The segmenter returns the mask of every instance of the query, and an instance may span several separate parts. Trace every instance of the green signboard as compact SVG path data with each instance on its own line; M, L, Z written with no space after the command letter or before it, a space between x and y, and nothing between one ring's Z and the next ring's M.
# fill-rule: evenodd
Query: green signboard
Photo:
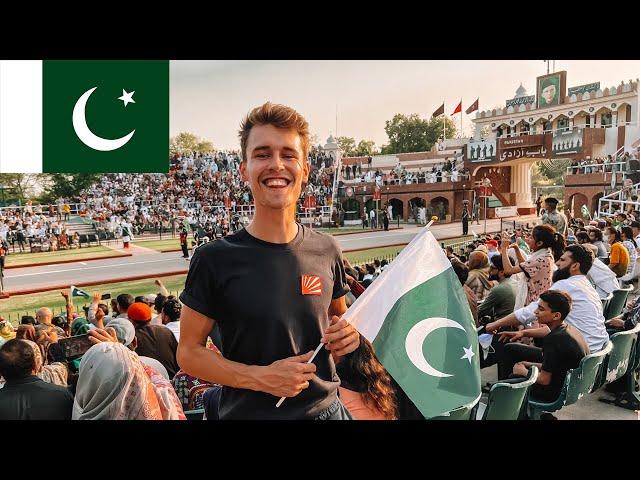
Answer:
M570 87L568 90L568 95L570 96L576 94L583 94L587 92L597 91L600 87L600 82L592 83L575 87Z

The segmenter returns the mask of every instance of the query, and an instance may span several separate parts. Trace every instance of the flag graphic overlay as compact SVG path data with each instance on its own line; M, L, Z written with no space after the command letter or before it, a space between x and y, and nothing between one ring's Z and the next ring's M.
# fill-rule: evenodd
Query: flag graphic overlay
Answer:
M431 232L426 229L416 237L354 303L344 315L373 345L378 358L426 418L445 415L455 409L475 404L481 396L477 332L464 291L451 265Z

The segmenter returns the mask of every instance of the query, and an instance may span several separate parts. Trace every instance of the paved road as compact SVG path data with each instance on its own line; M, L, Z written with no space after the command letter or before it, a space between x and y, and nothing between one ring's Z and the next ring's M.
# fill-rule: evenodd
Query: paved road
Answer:
M42 288L60 285L81 285L87 282L102 281L107 282L120 278L138 275L155 275L188 269L189 263L181 257L180 252L160 253L148 249L136 248L133 257L98 260L86 262L81 261L72 263L5 270L4 287L8 292ZM361 234L345 235L335 237L344 250L370 248L393 244L408 243L421 230L414 226L408 226L400 230L385 232L366 232ZM461 223L434 225L432 230L437 239L459 236L461 232ZM500 226L500 220L488 220L488 231L497 231ZM474 225L469 229L481 234L483 226Z

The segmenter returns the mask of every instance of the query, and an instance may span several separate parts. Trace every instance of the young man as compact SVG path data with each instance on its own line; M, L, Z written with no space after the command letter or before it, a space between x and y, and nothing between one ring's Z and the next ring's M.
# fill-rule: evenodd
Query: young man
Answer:
M545 199L545 208L546 212L542 216L542 224L548 224L554 227L559 234L566 235L568 222L566 217L564 214L557 211L558 200L552 196Z
M495 319L509 315L514 309L516 293L516 286L511 280L510 275L505 274L504 270L502 257L498 255L490 258L489 280L499 282L499 284L491 289L485 299L479 307L478 317L481 318L488 315Z
M518 377L526 377L528 373L528 368L534 365L540 370L538 378L531 391L531 396L537 400L551 402L558 397L566 377L567 371L576 368L584 356L589 354L589 348L582 334L575 328L563 322L571 310L572 302L571 297L565 292L554 290L549 290L541 294L535 314L537 320L543 327L549 331L545 338L542 348L514 343L505 346L502 361L509 365L502 368L508 371L511 366L512 375ZM526 330L521 330L517 332L503 332L500 336L508 338L512 341L522 338Z
M240 167L242 179L249 182L255 202L255 215L250 225L235 234L198 248L192 259L184 290L180 298L183 303L178 361L184 371L198 378L223 385L219 413L220 419L345 419L351 417L337 398L338 379L334 365L360 345L360 334L340 317L346 310L345 295L349 290L340 250L334 238L308 229L295 221L296 203L308 180L309 129L306 120L294 110L285 106L267 103L249 112L240 129L242 156ZM220 326L223 347L221 356L205 348L206 338L215 323ZM326 344L311 363L307 363L320 342ZM278 409L275 404L283 396L288 398Z
M606 345L609 340L604 323L602 302L598 294L586 276L593 264L593 258L590 251L579 245L569 245L565 250L562 256L556 263L558 268L553 275L552 290L560 290L568 293L572 299L573 307L570 313L566 318L566 322L579 330L587 342L591 352L598 352ZM538 301L535 301L497 321L487 324L486 329L487 333L495 333L498 329L508 326L525 325L535 321L535 312L538 306ZM548 329L543 327L525 330L527 336L534 338L544 338L548 333Z

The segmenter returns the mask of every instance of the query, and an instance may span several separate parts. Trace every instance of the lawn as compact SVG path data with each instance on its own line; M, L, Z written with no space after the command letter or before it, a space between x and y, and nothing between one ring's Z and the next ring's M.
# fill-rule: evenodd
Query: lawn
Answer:
M376 258L381 260L386 257L389 260L394 257L405 247L401 245L399 246L374 248L365 250L344 253L344 256L353 264L371 263Z
M15 296L0 300L0 314L6 319L11 320L14 325L18 324L22 315L35 315L35 311L42 306L46 306L50 308L57 314L65 312L65 304L59 290L54 290L35 294ZM110 293L113 298L122 293L129 293L135 296L158 292L158 288L154 283L154 278L92 286L83 288L81 283L75 285L91 294L95 291L103 293ZM174 276L160 277L162 281L171 294L176 295L182 291L186 275L176 275ZM91 304L91 300L83 297L73 297L74 305L82 314L82 306ZM109 304L108 300L103 302Z
M84 259L97 257L104 258L120 255L123 253L103 246L92 246L86 248L67 250L61 250L53 252L25 253L10 253L6 258L6 266L18 266L22 265L75 260L79 261Z
M168 238L170 239L156 240L148 240L136 241L132 243L135 245L151 249L162 252L163 251L180 249L180 243L179 238ZM190 246L191 239L189 239L189 244Z

